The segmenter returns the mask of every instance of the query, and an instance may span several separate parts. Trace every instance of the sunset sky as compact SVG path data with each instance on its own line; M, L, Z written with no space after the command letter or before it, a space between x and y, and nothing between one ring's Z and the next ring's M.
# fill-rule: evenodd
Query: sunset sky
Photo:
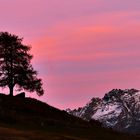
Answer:
M135 88L140 89L140 0L0 0L0 31L6 31L24 38L24 43L32 46L31 52L34 56L32 63L35 69L39 72L38 76L42 78L44 83L45 95L37 98L55 107L62 109L79 107L84 105L93 97L102 97L105 93L114 88L120 88L124 89L129 88ZM38 97L34 94L29 93L29 97Z

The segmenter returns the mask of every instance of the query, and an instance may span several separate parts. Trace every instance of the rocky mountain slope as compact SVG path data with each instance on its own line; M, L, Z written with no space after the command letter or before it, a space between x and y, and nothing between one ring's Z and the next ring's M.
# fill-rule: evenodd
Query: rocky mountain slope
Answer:
M140 91L135 89L128 89L124 90L118 89L113 89L113 90L106 94L105 95L102 99L96 98L94 98L88 103L84 107L73 110L68 109L67 112L73 115L81 118L85 120L96 120L100 121L103 125L103 126L112 128L115 130L123 132L127 132L131 133L140 134Z

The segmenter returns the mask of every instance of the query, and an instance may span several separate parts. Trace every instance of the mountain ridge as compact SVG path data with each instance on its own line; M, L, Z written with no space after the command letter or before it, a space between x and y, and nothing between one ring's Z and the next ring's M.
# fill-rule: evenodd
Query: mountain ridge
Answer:
M83 107L76 110L67 110L68 113L88 121L91 120L96 120L102 123L104 127L109 128L113 128L113 129L118 131L131 133L138 134L136 133L140 134L140 91L136 89L127 89L123 90L119 89L114 89L107 93L106 93L102 99L98 98L93 98Z

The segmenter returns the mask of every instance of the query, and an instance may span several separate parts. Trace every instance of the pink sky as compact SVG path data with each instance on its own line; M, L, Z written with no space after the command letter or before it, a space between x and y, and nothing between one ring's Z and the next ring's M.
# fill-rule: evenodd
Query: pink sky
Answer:
M31 52L34 56L32 63L39 73L39 77L43 79L45 94L44 96L37 98L46 102L51 105L61 109L74 108L85 105L92 97L102 97L105 93L114 88L120 88L124 89L129 88L135 88L140 89L140 0L64 0L0 0L0 31L7 31L11 33L19 35L20 37L24 37L24 43L32 45L32 50ZM33 93L28 96L37 97Z

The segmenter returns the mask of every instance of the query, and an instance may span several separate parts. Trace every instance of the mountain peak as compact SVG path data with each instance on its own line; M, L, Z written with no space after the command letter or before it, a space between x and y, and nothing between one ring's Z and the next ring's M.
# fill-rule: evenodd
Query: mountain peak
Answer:
M135 89L124 89L126 90L118 89L114 89L105 94L102 100L106 102L113 101L118 101L116 100L120 101L121 99L121 97L122 99L124 95L127 96L132 96L137 93L139 93L139 90Z
M82 108L79 109L81 110L74 110L74 114L72 110L71 113L72 114L79 117L85 120L97 120L101 122L105 127L110 127L114 129L115 130L133 133L137 133L140 128L140 91L136 89L124 89L126 90L118 89L114 89L105 94L105 95L102 99L98 98L92 98L89 103L88 103Z

